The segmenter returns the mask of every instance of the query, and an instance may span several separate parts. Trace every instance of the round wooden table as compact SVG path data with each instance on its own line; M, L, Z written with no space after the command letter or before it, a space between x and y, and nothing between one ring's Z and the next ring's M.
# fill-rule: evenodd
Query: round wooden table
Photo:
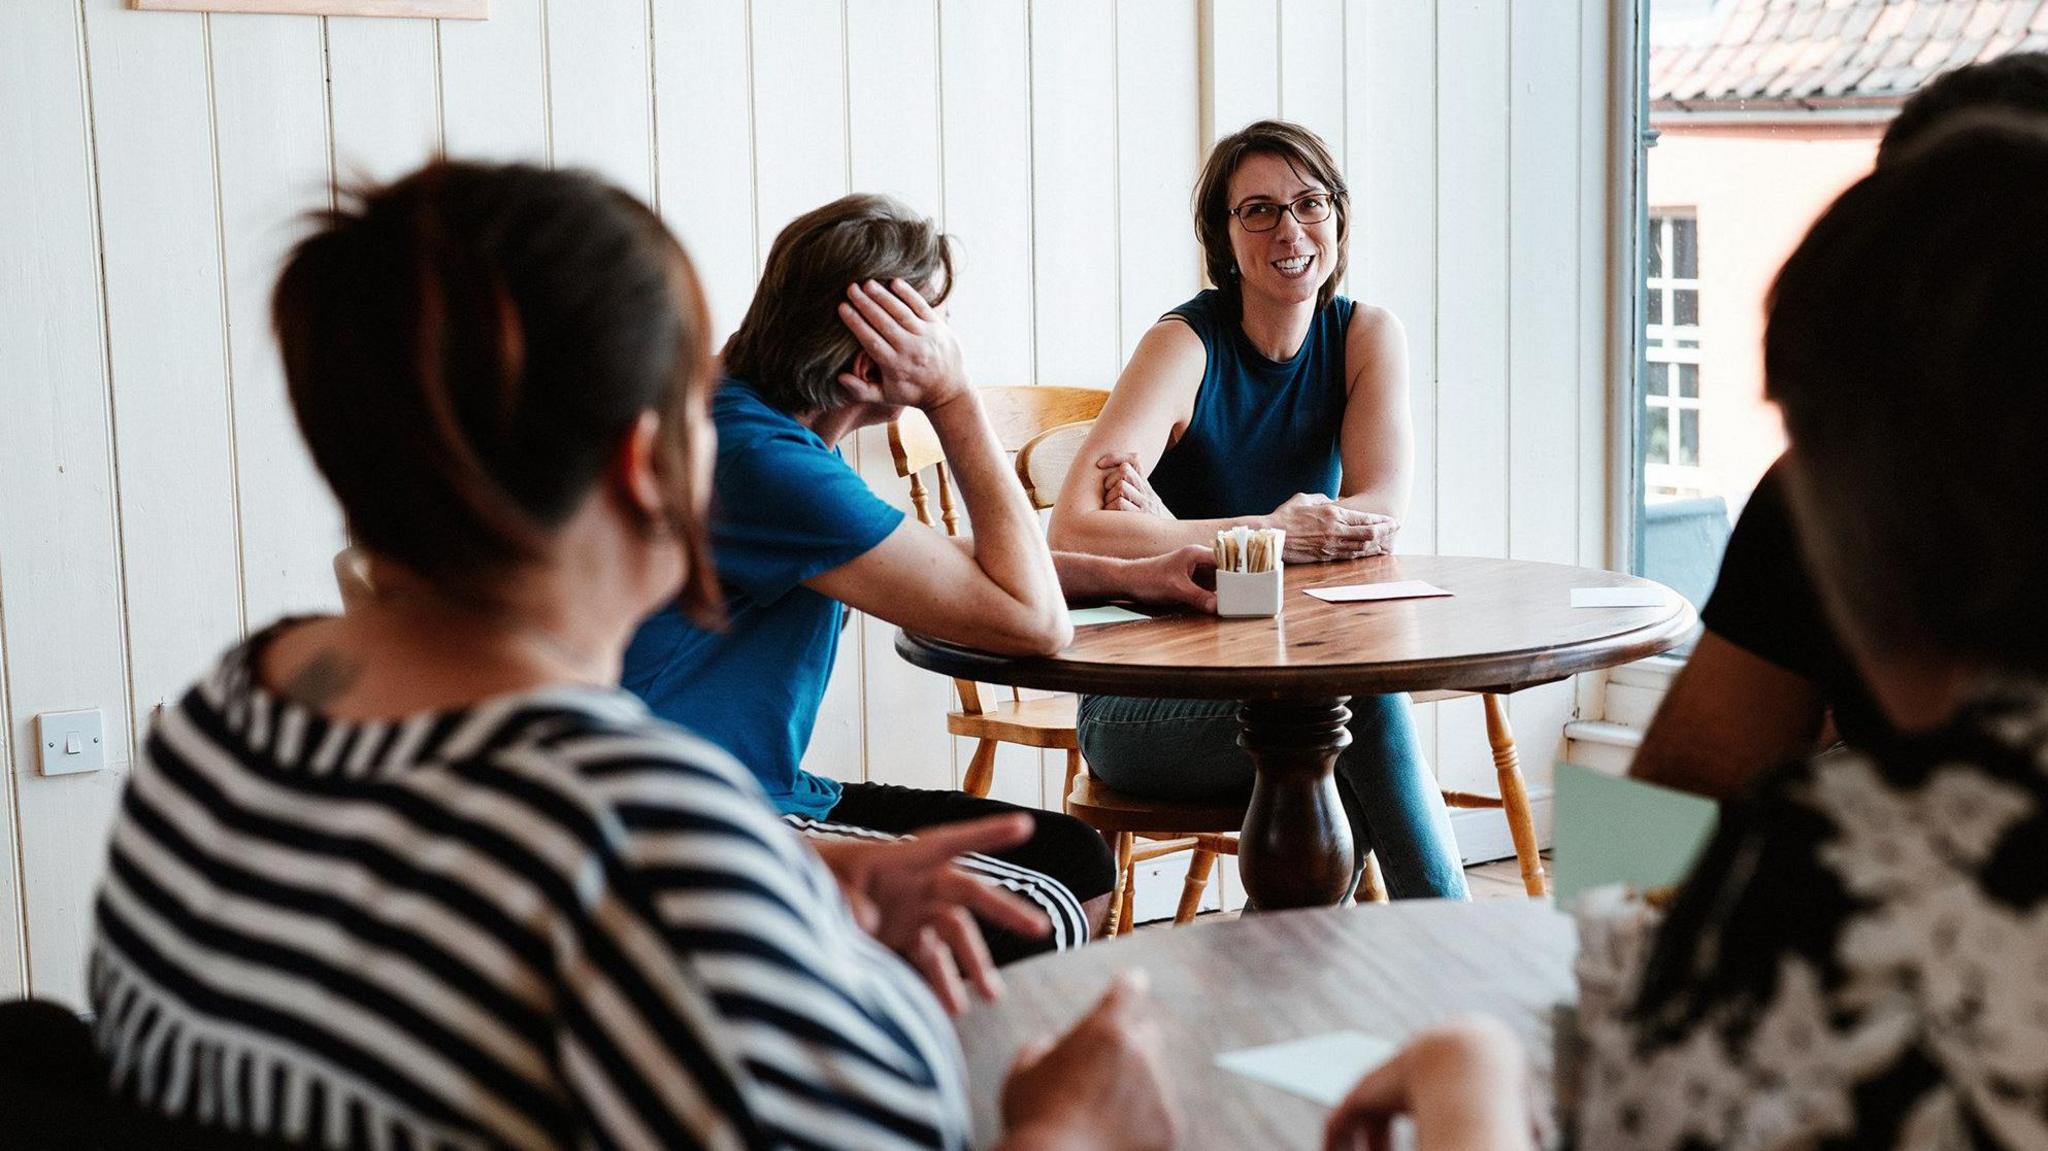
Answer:
M1142 966L1151 977L1151 996L1165 1036L1164 1068L1183 1115L1183 1151L1319 1148L1326 1107L1222 1069L1213 1060L1221 1053L1348 1029L1397 1043L1414 1032L1458 1014L1495 1015L1518 1033L1528 1054L1539 1113L1547 1115L1552 1092L1554 1008L1575 1000L1576 933L1569 918L1541 902L1458 903L1423 900L1357 907L1300 910L1170 930L1150 930L1077 951L1035 958L1004 969L1005 993L995 1004L976 1005L958 1025L968 1064L978 1146L992 1146L999 1132L1001 1083L1020 1046L1037 1037L1062 1033L1102 992L1117 970Z
M1442 556L1392 556L1337 563L1289 565L1279 617L1230 620L1185 613L1078 629L1072 645L1051 657L1009 657L905 632L895 641L899 655L917 666L958 678L1050 690L1161 698L1242 699L1240 740L1257 772L1240 839L1240 871L1249 897L1261 909L1335 904L1347 896L1353 870L1351 835L1332 778L1337 754L1349 743L1347 701L1351 695L1438 691L1484 692L1504 791L1521 786L1500 695L1661 653L1685 641L1697 622L1692 605L1660 584L1621 573L1528 561ZM1329 604L1303 593L1307 588L1420 579L1452 593L1450 597ZM1666 595L1652 607L1572 608L1573 588L1655 588ZM1528 869L1535 856L1529 830L1510 821ZM1524 876L1534 893L1542 892L1541 871Z

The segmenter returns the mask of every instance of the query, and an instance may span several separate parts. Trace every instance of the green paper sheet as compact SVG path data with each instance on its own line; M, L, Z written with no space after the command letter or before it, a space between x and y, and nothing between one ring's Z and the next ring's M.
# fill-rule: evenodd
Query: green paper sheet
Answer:
M1093 607L1069 610L1069 617L1074 627L1143 620L1151 617L1114 605L1104 605Z
M1642 890L1671 885L1685 876L1716 825L1719 806L1712 801L1637 780L1614 776L1566 763L1556 765L1553 852L1554 894L1560 905L1567 906L1584 890L1619 882Z

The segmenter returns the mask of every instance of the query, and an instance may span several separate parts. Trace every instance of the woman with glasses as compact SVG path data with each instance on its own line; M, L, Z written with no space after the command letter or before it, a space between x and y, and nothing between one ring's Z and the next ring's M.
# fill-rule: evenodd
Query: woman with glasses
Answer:
M1340 170L1321 139L1296 124L1261 120L1218 142L1204 166L1194 194L1196 231L1214 287L1173 309L1144 336L1080 453L1096 465L1070 473L1050 526L1054 548L1135 557L1211 541L1218 530L1241 525L1286 530L1285 562L1348 560L1389 552L1409 496L1412 449L1405 334L1393 314L1337 295L1346 264L1350 206ZM1375 850L1392 896L1464 898L1466 889L1440 793L1418 746L1405 696L1352 698L1351 743L1338 759L1337 779L1360 859ZM1094 775L1118 790L1161 798L1202 799L1249 792L1254 769L1237 743L1236 705L1229 701L1082 697L1078 737Z

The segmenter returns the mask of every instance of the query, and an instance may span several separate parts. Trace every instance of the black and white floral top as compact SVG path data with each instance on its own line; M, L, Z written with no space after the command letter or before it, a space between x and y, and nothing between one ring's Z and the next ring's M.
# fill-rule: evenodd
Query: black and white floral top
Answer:
M1617 997L1623 1006L1582 1020L1589 1049L1576 1126L1582 1149L2048 1148L2048 684L2004 684L1985 691L1940 733L1863 750L1840 749L1768 777L1745 803L1728 807L1718 833L1652 945L1638 995Z

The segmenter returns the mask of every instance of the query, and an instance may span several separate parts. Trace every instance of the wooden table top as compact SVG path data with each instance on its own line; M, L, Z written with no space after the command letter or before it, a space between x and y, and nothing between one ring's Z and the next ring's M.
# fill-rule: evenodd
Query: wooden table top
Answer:
M959 1024L968 1064L978 1145L990 1145L999 1131L1000 1084L1018 1048L1034 1037L1063 1031L1100 995L1116 970L1145 967L1165 1035L1165 1064L1184 1118L1184 1149L1319 1148L1325 1107L1215 1067L1220 1053L1347 1029L1394 1041L1457 1014L1482 1013L1499 1017L1523 1038L1539 1100L1551 1099L1553 1009L1574 999L1575 930L1569 918L1543 903L1406 902L1271 913L1168 930L1149 930L1064 954L1044 956L1005 968L1006 994L996 1004L976 1006Z
M1658 654L1684 641L1696 623L1694 608L1674 592L1658 607L1572 608L1570 590L1582 587L1662 587L1652 581L1609 571L1527 561L1445 556L1392 556L1337 563L1288 565L1281 614L1275 618L1225 619L1187 613L1078 628L1072 645L1051 657L1010 658L909 633L898 634L896 649L910 663L954 677L1052 690L1185 698L1271 698L1447 689L1506 692ZM1449 597L1356 603L1327 603L1302 593L1306 588L1414 579L1452 591Z

